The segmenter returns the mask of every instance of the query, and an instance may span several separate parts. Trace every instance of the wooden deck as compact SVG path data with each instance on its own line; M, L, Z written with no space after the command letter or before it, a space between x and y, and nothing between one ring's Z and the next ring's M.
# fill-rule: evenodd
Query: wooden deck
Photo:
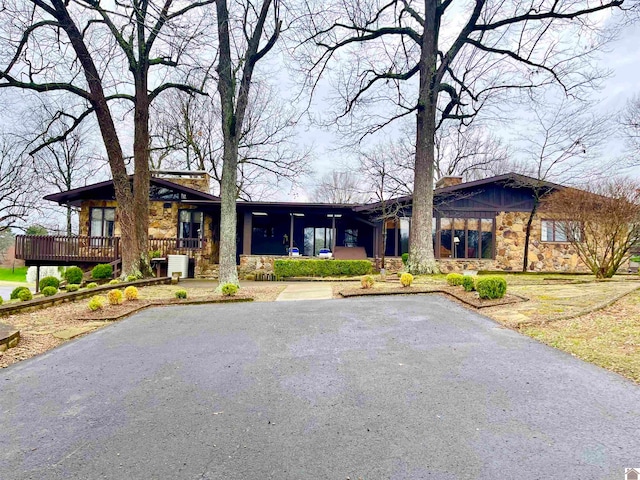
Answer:
M15 241L16 258L24 260L29 265L54 265L104 263L111 263L121 258L120 237L56 236L41 236L17 235ZM169 254L184 254L192 258L205 247L205 240L194 238L179 239L175 237L165 239L149 239L149 251L160 252L160 256L165 256Z

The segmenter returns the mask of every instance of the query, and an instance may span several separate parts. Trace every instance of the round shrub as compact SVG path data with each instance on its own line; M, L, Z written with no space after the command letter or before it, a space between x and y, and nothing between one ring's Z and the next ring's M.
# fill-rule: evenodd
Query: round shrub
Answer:
M175 297L179 299L186 299L187 297L187 291L183 289L180 289L175 291Z
M79 290L80 286L81 285L75 284L69 284L67 285L66 286L66 291L69 292L75 292Z
M29 288L25 286L20 286L18 287L17 287L12 291L10 295L10 299L15 300L15 299L19 299L19 293L23 290L29 290Z
M97 283L93 282L89 283L85 286L89 289L92 289L97 287L98 285Z
M60 284L60 280L57 278L52 276L48 276L41 279L39 283L39 288L41 291L45 288L51 286L55 288L56 290L58 289Z
M58 289L52 286L48 286L44 288L43 288L41 292L43 296L47 297L52 296L58 293Z
M88 303L88 308L92 311L96 311L102 309L105 305L107 300L104 296L96 295L91 298Z
M464 275L462 281L462 285L465 291L470 292L475 290L475 283L474 278L468 275Z
M125 288L124 293L124 297L129 301L137 300L139 297L138 289L134 286L129 286Z
M449 285L454 286L458 286L462 284L463 279L463 275L458 273L451 273L446 276L446 280Z
M122 282L118 279L113 279L108 282L110 286L111 285L116 285Z
M496 299L501 298L505 295L507 288L506 280L502 277L496 276L484 276L486 277L481 277L475 282L475 286L480 298L485 299Z
M404 253L401 255L402 263L406 266L408 262L409 255L408 253Z
M18 294L18 298L22 301L27 301L32 300L33 296L30 290L28 289L22 289Z
M119 305L123 303L124 297L124 296L121 290L117 289L113 289L108 292L107 296L108 300L111 305Z
M411 286L412 283L414 278L412 274L408 273L403 273L400 278L400 282L403 287L407 287Z
M81 284L83 279L83 273L82 269L76 266L73 266L66 269L64 273L64 277L68 285L69 284Z
M228 296L234 296L237 292L239 290L239 286L235 284L231 283L227 283L222 286L221 291L223 295Z
M110 278L113 274L113 267L109 264L98 264L93 268L91 273L91 277L95 279L103 279Z
M368 289L372 288L375 282L374 278L369 275L367 275L362 277L361 282L361 287L364 289Z
M130 275L126 277L126 281L128 282L132 282L137 280L139 278L135 275Z

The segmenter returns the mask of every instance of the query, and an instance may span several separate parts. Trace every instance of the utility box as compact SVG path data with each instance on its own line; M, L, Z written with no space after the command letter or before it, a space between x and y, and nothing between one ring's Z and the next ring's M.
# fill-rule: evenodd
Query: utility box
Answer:
M189 269L189 255L167 255L168 260L167 265L167 276L171 277L173 273L180 272L180 278L187 278Z

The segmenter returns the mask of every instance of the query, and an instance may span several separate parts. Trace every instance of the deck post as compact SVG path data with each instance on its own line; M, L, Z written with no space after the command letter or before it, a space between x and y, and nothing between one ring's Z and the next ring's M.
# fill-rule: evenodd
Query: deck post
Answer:
M39 291L40 273L40 266L39 263L36 267L36 293L40 292Z

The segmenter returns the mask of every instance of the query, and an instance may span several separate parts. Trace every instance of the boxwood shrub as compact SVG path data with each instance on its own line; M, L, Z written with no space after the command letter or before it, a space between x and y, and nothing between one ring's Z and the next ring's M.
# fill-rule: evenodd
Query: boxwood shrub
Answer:
M475 286L480 298L485 299L496 299L501 298L505 295L507 288L506 280L502 277L498 276L484 276L477 279Z
M58 293L58 289L52 286L46 286L48 287L44 287L41 292L43 296L48 297L48 296L52 296Z
M372 267L371 263L367 260L276 260L274 266L274 271L277 277L316 277L339 276L361 276L371 273Z
M109 264L97 264L92 270L91 274L92 278L97 279L103 279L110 278L113 274L113 267Z
M462 285L465 291L470 292L475 290L475 282L473 277L468 275L463 276L463 277L461 285Z
M446 280L449 285L453 286L457 286L462 285L463 277L465 277L461 274L457 273L450 273L446 276Z
M41 279L39 283L39 287L40 291L44 290L45 288L50 286L55 288L56 290L58 289L60 284L60 280L57 278L52 276L48 276Z
M33 296L31 291L28 289L22 289L18 294L18 298L22 301L27 301L32 300Z
M68 284L66 287L66 291L69 292L75 292L79 290L80 286L79 284Z
M81 284L83 279L83 270L77 266L73 266L66 269L64 273L64 277L68 285L69 284Z
M16 300L14 299L19 299L19 295L20 291L25 290L29 290L29 288L25 286L21 286L17 287L12 291L10 295L10 299Z

